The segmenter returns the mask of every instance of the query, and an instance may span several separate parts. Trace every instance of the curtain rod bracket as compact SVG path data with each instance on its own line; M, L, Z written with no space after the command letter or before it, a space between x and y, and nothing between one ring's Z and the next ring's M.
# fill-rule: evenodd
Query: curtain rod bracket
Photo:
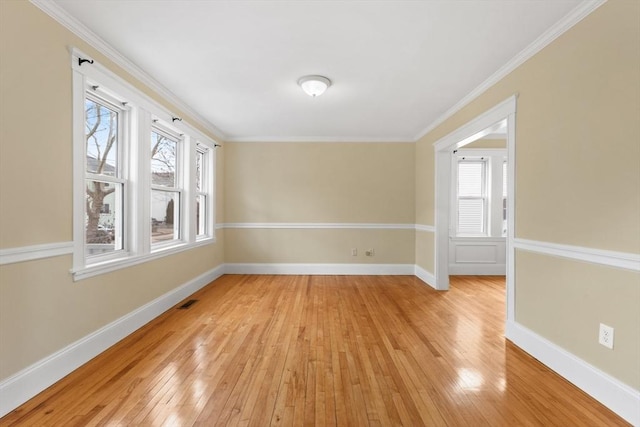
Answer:
M81 66L82 66L82 64L86 62L86 63L93 64L94 62L94 60L82 58L78 58L78 65Z

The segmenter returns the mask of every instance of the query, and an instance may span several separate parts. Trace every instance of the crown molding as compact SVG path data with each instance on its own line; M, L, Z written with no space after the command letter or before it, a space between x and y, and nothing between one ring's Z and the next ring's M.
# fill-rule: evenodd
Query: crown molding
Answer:
M53 1L45 0L30 0L30 2L78 36L126 71L193 118L195 122L210 132L217 138L226 142L350 142L407 143L416 142L463 108L518 67L575 25L608 0L589 0L581 3L562 19L549 29L477 87L450 108L442 115L417 134L412 138L404 136L392 138L386 137L319 137L315 136L293 137L256 136L244 137L228 137L205 118L156 80L76 19L70 15Z
M483 93L540 51L561 35L570 29L608 0L590 0L581 3L562 19L550 28L482 83L449 109L442 115L415 136L413 140L417 141L433 130L445 121L481 95Z
M311 142L324 143L413 143L416 141L412 138L404 137L365 137L342 137L298 136L275 137L273 136L252 136L250 137L228 137L225 141L227 142L242 143L246 142L251 143L270 143L275 142L298 143L307 143Z
M226 140L225 134L218 129L214 125L167 88L134 63L120 53L104 40L54 2L49 0L30 0L30 2L80 38L86 42L120 67L192 118L194 122L201 126L212 134L216 138L220 140Z

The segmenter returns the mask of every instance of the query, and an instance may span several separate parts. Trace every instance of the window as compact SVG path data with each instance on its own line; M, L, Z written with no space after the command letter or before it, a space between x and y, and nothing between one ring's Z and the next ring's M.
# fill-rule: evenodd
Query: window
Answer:
M98 258L102 255L114 253L123 249L124 237L123 228L125 181L123 177L122 157L120 151L126 140L123 121L126 120L126 110L115 103L107 100L105 96L101 97L97 87L92 87L87 90L84 106L85 152L85 189L86 193L85 212L84 248L86 256Z
M209 231L209 219L210 213L209 204L211 201L209 176L207 167L210 162L207 161L210 153L207 148L199 144L196 149L196 207L195 211L196 215L196 236L199 238L208 236Z
M187 123L177 120L159 104L97 63L78 60L87 56L72 48L73 89L74 187L74 251L72 272L75 280L96 275L215 241L214 212L215 142Z
M455 225L455 236L462 237L506 237L507 175L506 151L502 149L471 149L459 149L452 158L452 177L454 184L452 192L452 212L451 223Z
M487 208L486 191L486 161L483 159L471 160L463 158L458 161L457 198L457 234L463 234L478 235L486 233L486 212Z
M181 211L182 191L179 173L179 153L180 145L179 139L155 127L151 131L151 243L154 244L181 239L180 233L181 227Z
M503 160L502 167L502 231L501 236L506 238L507 232L507 181L508 177L507 172L507 162Z

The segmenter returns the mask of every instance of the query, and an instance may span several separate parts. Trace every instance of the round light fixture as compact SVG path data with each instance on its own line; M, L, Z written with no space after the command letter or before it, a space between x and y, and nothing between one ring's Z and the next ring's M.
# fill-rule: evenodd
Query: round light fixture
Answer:
M298 80L298 83L305 92L310 96L315 97L320 95L324 93L329 86L331 86L331 81L327 78L322 76L316 75L310 75L302 77Z

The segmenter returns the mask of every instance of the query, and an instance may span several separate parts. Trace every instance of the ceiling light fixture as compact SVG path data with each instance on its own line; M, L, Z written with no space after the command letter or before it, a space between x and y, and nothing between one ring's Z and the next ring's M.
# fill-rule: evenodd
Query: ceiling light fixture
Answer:
M330 85L331 87L331 81L327 78L322 76L316 75L310 75L302 77L298 80L298 84L309 96L316 97L323 94Z

